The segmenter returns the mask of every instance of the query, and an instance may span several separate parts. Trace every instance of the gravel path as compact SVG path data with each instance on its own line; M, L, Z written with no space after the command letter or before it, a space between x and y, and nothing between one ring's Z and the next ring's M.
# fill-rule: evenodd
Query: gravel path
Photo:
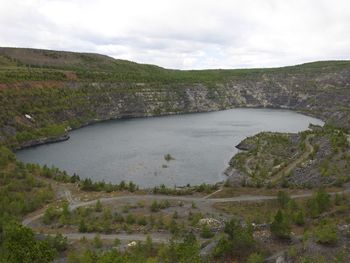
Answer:
M252 195L243 195L235 197L221 198L209 198L186 196L149 195L118 196L114 197L104 198L83 202L74 201L69 190L65 188L65 193L66 199L70 202L69 209L72 211L80 207L94 205L99 199L101 203L111 203L115 201L127 201L128 203L148 200L149 201L157 200L158 201L163 200L189 202L194 202L199 210L203 213L218 214L218 211L212 205L216 203L229 202L246 202L266 200L273 200L277 198L276 196ZM100 234L101 239L108 240L113 240L117 238L121 240L140 241L146 240L147 234L139 234ZM63 235L69 239L76 240L85 237L92 240L98 233L67 233ZM153 233L150 235L155 242L165 242L169 240L170 235L157 233ZM45 213L40 213L27 218L22 221L22 224L29 227L32 222L41 218ZM291 195L292 199L310 197L313 193L305 193L307 194ZM348 185L347 189L341 192L336 192L339 193L350 193L350 185ZM336 193L331 193L332 195Z

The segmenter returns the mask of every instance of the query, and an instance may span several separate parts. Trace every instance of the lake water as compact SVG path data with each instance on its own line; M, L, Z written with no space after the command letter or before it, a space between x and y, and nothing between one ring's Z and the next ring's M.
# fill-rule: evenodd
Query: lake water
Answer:
M107 182L118 183L123 180L132 181L142 187L148 187L163 184L170 186L179 186L188 184L195 185L203 183L215 183L225 179L223 172L227 166L230 159L237 151L235 147L242 139L262 131L296 132L308 129L309 123L318 124L324 123L317 119L286 110L254 109L234 109L222 111L147 118L114 120L96 124L70 132L71 138L67 141L30 148L17 152L17 158L25 162L53 165L65 170L71 174L76 173L83 178L89 177L95 180L103 180ZM164 159L164 154L170 154L176 159L169 161Z

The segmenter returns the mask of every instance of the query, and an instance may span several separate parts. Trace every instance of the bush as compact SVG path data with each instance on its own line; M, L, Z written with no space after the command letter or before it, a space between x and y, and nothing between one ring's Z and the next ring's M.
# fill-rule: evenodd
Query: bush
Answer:
M85 219L81 219L79 225L79 232L83 233L87 232L88 229L86 224L84 220Z
M271 224L270 229L271 229L271 233L275 235L276 237L285 239L290 237L291 229L288 220L282 211L283 210L278 210L274 218L274 220Z
M147 225L147 221L145 217L142 217L138 219L138 223L139 225L146 226Z
M47 225L51 224L53 221L59 217L59 211L58 211L55 209L51 207L49 207L45 212L43 216L43 223Z
M262 263L264 262L264 258L259 254L257 253L253 253L248 257L247 262L248 263Z
M288 193L287 193L283 191L279 191L277 197L278 203L280 204L281 208L286 208L288 204L291 199Z
M169 263L176 262L186 262L198 263L202 262L199 252L200 252L200 248L198 243L195 237L192 233L189 233L182 242L175 242L171 239L168 245L163 245L158 252L158 256L159 262Z
M253 232L251 226L246 227L242 226L240 222L236 219L232 219L228 222L226 222L225 226L224 231L228 236L220 239L217 245L214 250L214 256L218 257L219 256L223 256L227 254L236 255L241 255L248 254L254 249L255 243L253 236Z
M47 262L52 262L55 256L56 251L46 240L40 241L36 240L35 236L32 230L16 223L12 222L6 224L3 231L2 240L0 248L0 262L16 263L19 262L27 263L36 262L46 263Z
M98 249L101 248L102 248L103 244L101 239L99 235L96 235L93 240L94 247Z
M203 238L211 238L215 235L214 234L211 230L209 226L206 224L205 223L202 227L200 235Z
M338 240L339 238L335 224L331 223L327 221L322 221L319 226L315 229L314 234L317 242L321 244L335 244Z
M67 237L65 237L61 234L58 234L54 236L48 236L47 240L51 247L55 248L58 252L62 252L66 250L68 246Z
M294 223L300 226L303 226L305 224L305 220L303 211L301 210L297 212L294 215L293 219Z
M322 188L318 190L310 200L308 200L307 205L309 214L313 217L317 217L318 216L322 213L328 210L331 206L331 199L329 194Z
M129 224L134 224L135 223L135 219L133 215L134 214L131 214L129 213L126 218L126 223Z
M165 160L169 162L169 161L174 160L176 159L169 154L165 154L164 157Z
M150 208L151 212L158 212L160 209L159 205L157 201L153 201Z
M102 205L99 199L98 199L95 205L95 211L97 212L101 212L102 210Z

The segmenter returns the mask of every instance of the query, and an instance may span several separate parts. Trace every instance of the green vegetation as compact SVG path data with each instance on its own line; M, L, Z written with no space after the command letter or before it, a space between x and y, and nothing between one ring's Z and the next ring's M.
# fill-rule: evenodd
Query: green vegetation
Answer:
M207 238L205 239L211 238L215 235L214 234L208 225L209 224L204 224L201 229L201 231L200 236L203 238Z
M339 238L335 224L324 220L316 227L315 232L314 234L317 242L321 244L335 244L338 240Z
M322 188L315 193L313 198L309 200L307 204L309 208L309 212L312 217L317 217L322 213L329 209L331 205L331 202L330 195Z
M184 112L197 110L183 106L175 105L174 100L178 102L187 101L186 89L190 86L203 86L207 93L206 98L216 104L215 108L225 109L234 106L245 106L238 102L233 105L225 99L226 90L222 88L232 82L246 83L263 81L267 84L279 83L283 79L295 76L301 81L305 91L312 90L313 94L310 103L314 105L314 86L318 86L317 77L321 74L327 74L340 73L350 67L350 61L330 61L310 63L291 67L264 69L206 70L171 70L151 65L145 65L94 54L63 52L44 50L0 48L0 142L10 148L17 148L41 138L54 138L65 134L68 127L77 128L92 122L124 116L111 116L109 111L103 111L99 105L103 104L107 108L116 108L116 100L124 102L123 113L130 101L132 105L140 99L139 94L145 93L152 94L152 101L160 102L158 106L150 105L144 109L144 115ZM346 102L334 110L344 112L348 109ZM235 93L231 99L241 101L241 96ZM287 82L282 84L294 89L299 90ZM321 114L315 109L311 112ZM300 110L307 111L304 107ZM25 115L31 116L30 120ZM282 105L270 105L273 107Z
M5 222L11 219L21 219L26 214L36 210L52 200L54 196L53 192L50 186L37 179L38 176L43 176L45 172L43 169L32 169L20 162L16 161L14 154L11 151L4 147L0 146L0 231L4 221Z
M187 185L186 187L178 188L171 188L167 187L163 184L158 187L159 186L154 187L153 190L153 194L174 195L190 195L197 192L198 193L204 193L209 194L219 189L219 184L209 185L211 184L202 183L202 184L197 186L193 186Z
M59 228L63 225L72 227L77 229L82 233L102 233L106 234L127 232L125 233L132 233L136 232L151 233L158 230L167 231L173 234L180 235L193 230L197 231L199 224L199 220L203 217L201 213L189 213L188 219L182 215L180 216L177 211L173 212L167 211L167 209L176 207L176 203L165 200L160 201L154 201L149 204L134 205L119 207L107 206L98 201L92 207L81 207L72 211L68 211L64 202L61 207L57 208L48 207L42 219L42 223L52 228ZM209 237L211 230L204 229L203 232Z
M248 263L262 263L264 262L264 258L262 257L263 256L257 253L253 253L248 257L247 262Z
M258 186L266 185L269 180L279 173L286 167L287 163L292 161L298 158L298 145L293 143L293 140L290 134L274 133L264 132L252 137L247 138L240 144L249 146L249 150L241 152L234 156L230 162L230 165L240 170L249 176L250 180L250 184Z
M172 160L175 160L175 158L171 155L169 153L165 155L164 154L164 159L168 162Z
M155 262L174 263L176 262L181 263L189 263L191 262L196 263L207 262L199 256L200 247L194 235L190 233L185 236L182 240L171 240L169 244L164 244L160 246L156 246L152 243L152 239L148 238L144 243L139 242L134 246L129 248L125 251L122 252L116 249L113 249L109 251L104 251L100 250L96 251L88 249L82 252L74 251L68 255L68 263L83 263L87 262L108 263L118 262L129 263L145 263L143 262L151 263Z
M228 202L216 204L215 207L228 213L234 216L239 216L243 218L245 222L258 224L271 223L271 230L277 237L286 238L290 236L292 229L302 227L309 230L319 226L322 222L321 218L328 218L331 222L341 224L347 224L350 215L348 209L349 203L349 199L348 195L336 194L333 199L323 188L319 188L310 198L293 199L285 192L280 191L277 195L277 200L271 200L256 202L226 203Z
M67 248L67 240L61 235L54 236L50 236L43 240L38 240L36 239L32 230L28 228L22 226L17 223L11 221L6 224L2 232L2 238L0 244L0 262L4 262L15 263L22 262L26 263L39 262L45 263L46 262L51 262L59 252L65 251Z
M103 191L107 192L120 191L125 191L134 192L138 190L139 188L137 185L132 182L127 183L123 181L122 181L118 184L105 183L104 181L94 182L89 178L80 181L80 184L81 190L86 191Z
M326 184L340 186L344 183L350 180L348 172L350 165L350 149L347 136L343 130L329 125L323 127L319 127L296 134L288 134L264 132L247 138L239 144L247 150L238 153L230 160L230 166L240 171L246 177L242 181L242 186L269 187L309 188ZM315 174L311 180L310 174Z
M218 258L219 257L224 257L228 255L238 257L244 257L248 256L251 252L255 250L255 242L253 236L253 231L251 227L247 227L243 226L238 220L233 219L228 222L225 225L224 231L227 235L220 239L217 245L214 250L214 256Z
M99 235L90 243L85 239L80 242L90 246L83 250L67 252L67 240L61 235L36 239L33 232L15 222L22 220L25 215L42 207L54 200L54 192L49 182L73 183L84 191L124 191L135 192L139 189L133 182L114 184L83 179L75 174L71 176L57 168L30 164L26 165L16 160L12 150L27 146L66 138L68 130L94 122L119 117L134 117L135 104L140 105L137 116L212 110L247 105L271 107L290 107L325 119L329 123L324 127L314 127L309 131L296 134L263 133L246 139L247 151L237 154L229 163L244 175L243 185L272 188L277 187L297 187L308 188L329 185L339 186L349 181L350 155L347 131L339 127L349 128L349 93L346 87L350 61L334 61L310 63L291 67L267 69L217 70L190 71L170 70L150 65L143 65L99 55L41 50L0 48L0 232L0 262L50 262L58 253L69 254L67 262L203 262L199 255L200 245L191 231L209 240L214 233L207 225L199 226L199 222L203 215L196 204L172 203L163 201L135 206L129 205L115 209L103 205L98 201L95 206L70 211L67 202L62 202L59 209L50 206L45 212L42 221L46 227L59 228L63 226L75 228L82 232L104 233L166 231L177 237L185 236L183 240L175 240L157 247L150 239L122 252L116 249L106 251ZM318 242L320 246L340 244L345 237L336 227L349 223L349 204L347 196L336 195L333 200L323 188L307 200L294 201L286 192L279 192L277 200L265 202L253 202L242 204L218 204L224 211L240 215L244 220L233 219L225 224L225 228L214 251L214 260L262 262L264 254L259 248L260 243L253 238L253 229L250 223L270 223L271 232L278 238L288 238L296 231L300 234L304 231L305 242ZM178 188L168 188L162 185L153 189L153 194L184 195L199 193L208 194L217 190L219 185L203 185ZM327 260L322 256L298 255L298 251L290 251L292 256L303 262L321 262ZM185 217L175 209L191 209ZM334 262L341 262L345 258L340 251ZM168 162L174 158L167 153L163 158ZM198 89L201 93L193 95Z
M286 216L282 211L283 210L278 210L273 222L271 224L271 231L276 237L286 239L290 238L291 228L289 224L288 218Z

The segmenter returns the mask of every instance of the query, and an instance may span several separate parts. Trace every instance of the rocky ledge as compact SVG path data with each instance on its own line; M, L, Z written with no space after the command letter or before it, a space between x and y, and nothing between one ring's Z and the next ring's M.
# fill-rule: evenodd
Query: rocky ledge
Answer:
M323 185L333 185L340 186L344 183L350 181L349 166L350 168L350 147L347 135L343 130L328 126L322 127L318 126L316 128L297 134L264 132L245 139L236 147L239 149L244 150L233 156L229 163L229 167L224 172L227 176L227 181L230 185L273 186L277 185L285 187L289 186L298 187L317 187Z
M64 141L68 140L70 137L68 133L66 133L62 135L57 137L44 137L33 140L28 141L22 144L21 146L14 149L15 151L31 147L39 146L40 145L52 143Z

